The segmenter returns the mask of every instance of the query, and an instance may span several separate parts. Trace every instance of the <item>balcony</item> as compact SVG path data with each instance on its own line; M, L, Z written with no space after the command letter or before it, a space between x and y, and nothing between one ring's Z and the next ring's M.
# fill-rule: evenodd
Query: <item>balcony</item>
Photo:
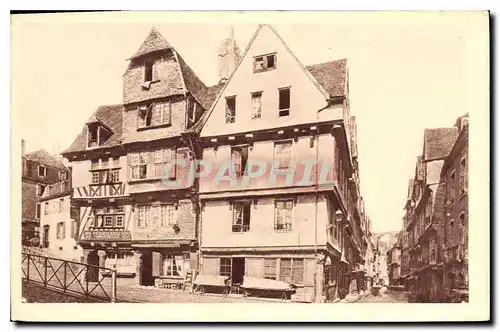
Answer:
M86 198L99 198L116 197L125 196L126 188L126 183L118 182L117 183L99 184L91 184L87 186L78 187L74 188L73 193L73 199Z
M80 239L80 241L91 242L97 242L101 241L110 242L126 242L131 241L131 232L126 230L108 229L93 229L91 230L84 230Z

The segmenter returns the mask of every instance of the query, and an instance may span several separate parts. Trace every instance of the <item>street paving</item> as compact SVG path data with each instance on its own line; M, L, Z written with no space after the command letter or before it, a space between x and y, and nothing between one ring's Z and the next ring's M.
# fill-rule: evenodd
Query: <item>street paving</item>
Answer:
M362 297L354 303L408 303L408 294L405 292L397 291L393 292L389 291L388 292L375 296L371 294L370 294L366 296Z

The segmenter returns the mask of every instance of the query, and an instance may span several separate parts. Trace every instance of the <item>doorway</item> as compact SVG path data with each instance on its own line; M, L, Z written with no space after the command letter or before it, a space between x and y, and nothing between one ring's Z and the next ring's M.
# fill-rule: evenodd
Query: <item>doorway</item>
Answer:
M99 257L97 253L97 250L93 250L89 252L86 263L88 264L87 271L87 280L90 282L95 282L99 281Z
M243 258L233 258L232 261L232 278L231 280L233 284L239 284L243 283L243 278L245 274L245 259Z
M151 251L147 251L142 253L142 255L140 265L140 285L149 286L155 285L154 284L154 279L152 275L152 253Z

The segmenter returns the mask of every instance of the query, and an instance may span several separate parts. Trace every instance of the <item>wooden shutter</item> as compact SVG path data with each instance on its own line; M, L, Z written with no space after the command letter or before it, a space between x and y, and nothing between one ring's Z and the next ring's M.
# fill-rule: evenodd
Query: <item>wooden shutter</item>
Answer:
M161 253L157 252L152 252L152 276L155 277L159 276L161 272L161 266L162 260Z
M202 261L202 274L207 275L219 275L220 271L220 258L216 257L204 257Z
M263 268L264 264L264 259L260 258L246 258L245 261L245 276L259 278L263 278L264 276Z
M304 285L308 285L310 286L314 285L314 277L316 265L314 259L305 259L304 266Z

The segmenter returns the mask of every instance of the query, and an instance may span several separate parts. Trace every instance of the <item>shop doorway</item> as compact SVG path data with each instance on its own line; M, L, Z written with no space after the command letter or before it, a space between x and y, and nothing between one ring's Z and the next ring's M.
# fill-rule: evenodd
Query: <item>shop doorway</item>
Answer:
M232 278L231 280L233 284L239 284L243 283L243 278L245 274L245 259L243 258L233 258L232 261Z
M140 265L140 285L149 286L155 285L154 284L154 279L152 275L152 252L150 251L146 251L148 252L143 252L142 255Z

